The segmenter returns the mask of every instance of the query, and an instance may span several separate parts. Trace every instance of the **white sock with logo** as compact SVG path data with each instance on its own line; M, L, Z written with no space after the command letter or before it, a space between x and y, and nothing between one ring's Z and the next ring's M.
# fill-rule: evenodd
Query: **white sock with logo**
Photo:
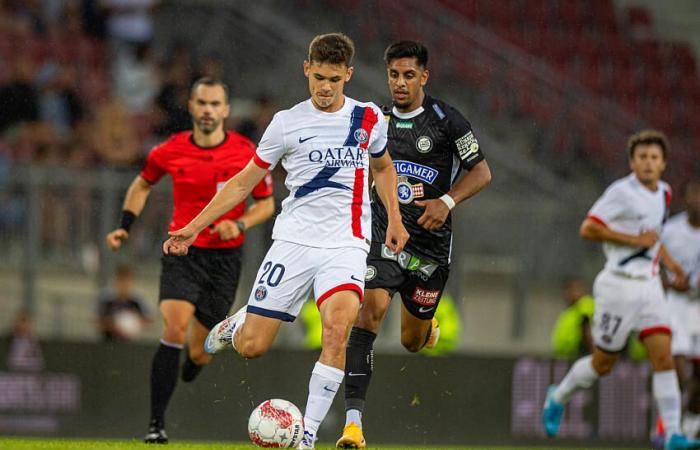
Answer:
M667 370L653 373L652 382L652 392L657 404L657 408L664 424L665 433L667 440L673 434L680 433L681 403L681 396L677 376L675 370Z
M327 414L344 377L344 371L340 369L336 368L317 362L313 369L309 384L309 393L304 418L305 432L310 433L315 439L319 427Z
M361 418L362 414L358 409L348 409L346 412L346 421L345 426L349 425L350 423L354 423L359 426L362 427L362 422Z
M592 356L589 355L576 361L570 369L553 394L554 401L560 404L565 405L579 388L589 388L599 378L599 374L595 371L592 365Z

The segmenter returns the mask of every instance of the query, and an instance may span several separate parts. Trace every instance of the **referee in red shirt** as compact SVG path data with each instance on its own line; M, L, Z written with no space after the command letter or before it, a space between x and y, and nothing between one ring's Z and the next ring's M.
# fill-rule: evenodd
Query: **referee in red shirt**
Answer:
M265 221L272 216L275 207L272 195L272 181L269 174L252 192L254 202L247 210L243 202L236 206L198 236L186 257L163 255L160 281L159 308L164 321L164 329L160 344L153 358L151 373L151 421L145 442L168 443L164 427L165 410L176 385L180 363L180 353L185 343L187 328L191 324L187 356L182 368L182 381L191 382L211 358L202 348L210 328L225 318L233 302L240 274L241 247L246 230ZM132 182L126 194L120 226L106 236L107 246L116 251L129 236L130 227L143 209L152 188L166 173L173 178L174 213L168 230L177 230L183 227L205 207L221 186L246 166L255 152L255 145L241 134L224 130L224 120L229 116L228 88L222 81L203 77L193 84L189 102L189 111L193 119L193 130L175 134L150 152L142 171Z

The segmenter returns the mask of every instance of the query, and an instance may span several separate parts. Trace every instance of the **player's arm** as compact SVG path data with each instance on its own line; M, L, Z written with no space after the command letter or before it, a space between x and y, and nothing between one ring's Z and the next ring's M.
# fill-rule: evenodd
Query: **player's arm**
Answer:
M217 223L211 230L212 233L218 233L222 240L235 239L242 233L253 227L262 223L269 219L273 214L275 210L274 197L270 196L262 199L255 200L253 204L247 208L244 214L238 220L223 220Z
M605 224L591 217L587 217L580 226L580 235L585 239L595 241L605 241L633 247L649 248L655 245L658 240L658 236L656 232L652 230L646 231L638 235L633 235L615 231L606 226Z
M212 228L211 233L218 233L222 240L235 239L242 233L255 226L265 221L271 217L275 209L275 204L273 196L272 176L269 172L264 178L252 191L252 196L254 201L237 220L222 220L216 223Z
M681 265L672 257L663 244L659 248L659 260L661 264L667 271L669 276L666 280L666 284L670 287L678 291L683 292L688 291L690 288L689 279Z
M479 192L491 182L491 172L486 160L482 160L469 170L449 191L447 195L439 198L420 201L415 201L415 204L425 208L424 212L418 220L417 223L426 229L432 231L440 229L446 221L451 209L461 202L470 198Z
M205 208L187 225L183 228L169 233L170 238L163 243L163 250L165 254L182 255L187 254L187 249L194 241L197 235L219 217L227 212L246 198L257 184L263 179L268 172L267 168L260 168L252 159L243 170L227 181L223 188L216 194Z
M130 227L143 210L153 186L140 175L137 175L128 188L123 204L121 220L119 227L106 235L106 243L111 250L116 250L120 248L123 241L129 237Z
M397 174L389 154L385 151L381 156L370 158L370 166L378 194L387 212L388 221L385 245L394 252L397 253L403 249L410 236L403 225L400 213L397 194Z

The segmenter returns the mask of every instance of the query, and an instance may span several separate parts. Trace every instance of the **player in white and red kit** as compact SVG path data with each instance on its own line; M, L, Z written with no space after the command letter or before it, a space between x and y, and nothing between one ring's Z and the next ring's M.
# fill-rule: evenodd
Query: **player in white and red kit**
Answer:
M700 259L700 181L694 180L686 185L684 191L685 211L674 216L667 222L662 235L662 242L669 254L680 263L687 275L687 282L668 287L666 293L671 315L671 326L673 334L672 345L672 352L681 384L683 383L686 358L692 361L692 377L689 384L689 393L687 407L682 423L683 432L690 437L696 437L700 428Z
M275 115L264 135L253 159L241 173L230 180L201 213L183 229L172 233L164 248L165 254L184 254L196 234L232 205L240 201L278 162L287 170L286 185L290 192L276 221L273 233L274 241L260 268L246 308L218 325L211 331L206 344L208 351L215 352L231 345L244 357L259 357L270 347L282 322L294 320L312 289L320 311L323 330L323 344L320 357L312 372L304 420L305 432L299 448L313 448L318 428L327 413L344 376L346 343L349 331L357 315L363 294L367 255L371 238L371 212L368 189L368 172L370 168L382 202L389 211L385 245L395 252L401 251L408 237L400 216L397 197L397 176L390 157L386 151L387 125L379 108L372 103L360 103L343 95L344 84L352 77L351 61L355 47L348 37L339 33L318 36L311 42L308 61L304 62L304 71L309 81L310 99Z
M659 262L670 273L672 283L684 282L685 274L682 268L667 252L658 239L668 215L671 193L669 186L660 179L665 166L668 146L666 137L658 131L647 130L631 136L628 146L630 167L633 173L613 183L595 203L581 226L581 236L589 240L602 241L607 263L594 282L595 312L592 331L595 348L592 354L576 361L559 385L550 386L543 412L543 421L546 433L551 437L557 434L565 405L577 389L588 388L601 376L611 372L630 333L636 330L648 353L653 370L653 393L659 413L666 426L665 449L674 450L700 448L700 441L689 441L680 431L681 395L671 353L670 317L659 274Z

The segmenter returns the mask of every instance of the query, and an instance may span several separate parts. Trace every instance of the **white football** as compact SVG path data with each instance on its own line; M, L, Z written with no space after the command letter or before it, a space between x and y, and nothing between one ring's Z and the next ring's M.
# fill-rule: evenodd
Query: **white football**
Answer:
M303 417L299 409L291 402L281 399L272 399L265 401L256 407L251 413L248 424L248 431L251 441L259 447L274 448L295 448L302 439L304 430L303 423Z

